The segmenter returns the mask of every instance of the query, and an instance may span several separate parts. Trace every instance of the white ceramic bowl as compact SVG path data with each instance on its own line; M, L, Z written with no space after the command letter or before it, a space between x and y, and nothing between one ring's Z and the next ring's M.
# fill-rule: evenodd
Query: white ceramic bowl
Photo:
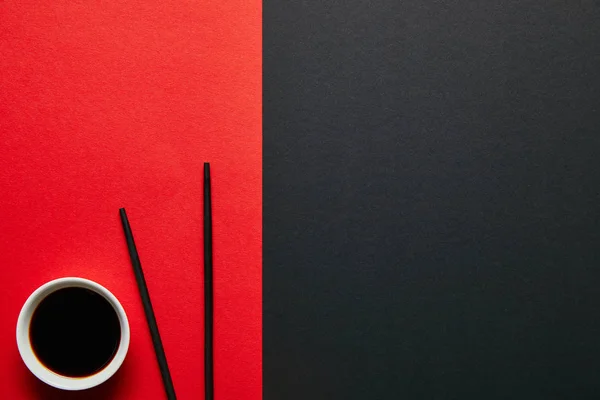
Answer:
M90 280L74 277L67 277L51 281L43 285L33 292L22 307L17 323L16 336L19 352L27 368L39 379L49 385L59 389L68 390L84 390L100 385L114 375L123 363L129 347L130 337L130 330L126 314L122 306L115 296L107 289L99 284ZM55 291L68 287L79 287L91 290L103 296L112 306L116 312L120 323L121 335L119 346L115 355L110 363L100 371L93 375L80 378L69 377L57 374L43 365L35 355L30 342L29 335L30 324L33 313L42 300Z

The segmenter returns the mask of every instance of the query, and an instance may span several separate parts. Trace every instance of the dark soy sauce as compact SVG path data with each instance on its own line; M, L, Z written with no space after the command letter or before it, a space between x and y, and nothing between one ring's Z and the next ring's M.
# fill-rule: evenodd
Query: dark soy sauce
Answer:
M41 363L51 370L60 375L71 377L84 377L92 375L100 371L111 362L117 351L120 340L121 333L119 320L116 312L110 303L102 296L88 289L82 288L63 288L49 295L39 304L33 314L29 331L30 341L35 354Z

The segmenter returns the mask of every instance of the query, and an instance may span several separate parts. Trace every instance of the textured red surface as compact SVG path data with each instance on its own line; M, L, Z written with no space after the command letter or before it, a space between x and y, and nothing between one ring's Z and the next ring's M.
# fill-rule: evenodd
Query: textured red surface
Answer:
M126 207L133 228L179 399L203 399L202 163L210 160L213 180L215 289L215 387L217 399L261 399L261 2L256 0L212 0L199 2L119 1L91 2L49 1L0 1L0 276L2 283L0 314L0 398L21 400L36 399L161 399L165 397L119 221L118 207ZM62 394L40 383L25 369L15 345L15 324L21 305L35 288L49 280L66 276L83 276L103 284L117 295L129 315L133 337L128 358L118 376L99 388L83 394Z

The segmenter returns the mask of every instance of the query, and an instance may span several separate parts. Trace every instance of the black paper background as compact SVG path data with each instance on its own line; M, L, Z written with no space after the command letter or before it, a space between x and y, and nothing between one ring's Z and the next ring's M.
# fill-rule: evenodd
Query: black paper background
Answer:
M265 0L264 9L264 400L357 399L592 399L600 397L600 205L600 4L596 1L487 1L381 0L289 1Z

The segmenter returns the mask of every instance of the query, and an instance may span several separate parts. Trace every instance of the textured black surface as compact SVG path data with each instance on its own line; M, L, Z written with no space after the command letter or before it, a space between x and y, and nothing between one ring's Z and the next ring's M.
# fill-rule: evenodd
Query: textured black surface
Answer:
M349 399L593 399L600 397L600 161L600 3L593 1L483 1L383 0L287 1L264 0L264 400Z

